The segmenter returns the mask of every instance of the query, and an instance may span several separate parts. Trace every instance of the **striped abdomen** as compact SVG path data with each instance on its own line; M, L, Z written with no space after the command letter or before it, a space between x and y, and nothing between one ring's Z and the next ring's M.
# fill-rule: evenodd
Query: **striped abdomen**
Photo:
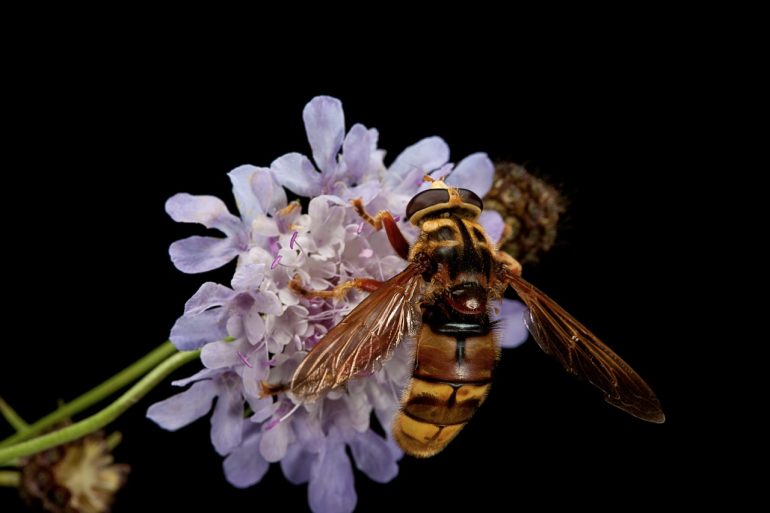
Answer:
M424 323L417 339L413 377L402 400L402 408L395 420L393 428L394 437L404 451L412 456L429 457L439 452L454 438L470 419L485 399L491 383L493 369L499 356L499 349L489 329L480 330L466 324L454 324L433 325Z

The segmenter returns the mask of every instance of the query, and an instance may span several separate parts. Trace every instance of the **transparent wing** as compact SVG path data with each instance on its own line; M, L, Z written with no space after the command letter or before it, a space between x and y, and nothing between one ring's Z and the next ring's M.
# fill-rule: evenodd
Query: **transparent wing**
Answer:
M543 350L554 357L571 373L586 379L605 393L605 401L641 419L652 422L661 423L665 421L665 416L658 400L651 388L632 368L585 327L546 295L519 276L509 274L511 285L529 308L529 314L525 319L530 332Z
M415 299L421 293L423 284L421 266L412 263L406 269L383 284L365 299L321 340L307 355L296 370L291 381L291 392L299 398L310 401L325 392L342 386L354 375L375 371L380 364L390 358L396 346L405 338L414 334L420 323L420 315Z

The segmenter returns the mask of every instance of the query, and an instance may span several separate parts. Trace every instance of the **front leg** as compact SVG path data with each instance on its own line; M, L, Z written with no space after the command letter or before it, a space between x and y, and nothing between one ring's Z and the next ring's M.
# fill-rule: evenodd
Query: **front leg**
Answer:
M358 278L341 283L330 290L311 290L303 287L299 276L295 275L289 285L290 289L297 294L307 298L322 298L326 299L330 298L341 299L351 287L368 292L373 292L378 289L382 282L373 279L365 278Z
M409 249L409 244L403 235L398 226L396 221L389 212L384 210L379 212L373 217L367 213L360 198L351 201L351 203L360 217L378 231L384 227L391 245L398 255L404 259L408 259Z

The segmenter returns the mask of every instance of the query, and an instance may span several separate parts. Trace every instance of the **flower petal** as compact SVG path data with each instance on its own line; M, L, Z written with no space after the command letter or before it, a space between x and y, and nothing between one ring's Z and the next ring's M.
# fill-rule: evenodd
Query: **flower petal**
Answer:
M238 209L245 224L249 225L257 216L265 213L265 205L268 203L262 203L257 195L252 183L258 171L258 167L251 165L243 165L234 169L228 173L233 187L233 194L235 198ZM271 184L273 179L269 176L269 171L265 171Z
M192 274L205 272L221 267L229 262L238 255L239 249L231 238L224 239L209 237L194 236L172 243L169 249L169 254L174 265L182 272Z
M206 310L216 306L221 306L228 302L233 297L234 293L231 289L219 284L211 282L205 282L186 303L184 313L188 315L199 314Z
M359 198L361 199L364 205L368 205L381 191L381 186L379 180L369 180L353 187L348 187L341 183L338 184L342 186L336 192L342 198L347 201Z
M371 134L363 124L356 124L352 126L344 140L343 145L343 159L347 167L349 183L354 184L359 182L368 169L373 149L371 141L372 136L377 134Z
M447 162L449 158L449 148L445 141L439 137L434 136L426 138L407 148L398 156L390 167L386 176L387 183L391 184L395 184L399 183L401 179L415 169L419 169L423 174L434 169L439 167Z
M499 318L501 322L501 328L498 335L501 347L506 348L513 348L519 346L527 340L529 334L524 321L524 316L527 312L527 308L522 302L515 300L503 299Z
M308 158L298 153L289 153L273 161L270 168L273 175L277 182L296 194L300 196L311 197L318 196L321 192L321 175L316 170Z
M197 315L184 315L178 319L172 328L170 335L170 339L177 349L185 351L197 349L207 343L224 339L227 335L225 327L225 322L222 316L222 309L217 308L213 310L209 310Z
M262 456L269 462L276 462L281 460L286 454L289 443L290 435L291 431L288 422L284 421L277 424L270 429L263 431L259 449Z
M265 336L265 323L258 309L253 304L243 318L244 327L247 339L253 345L259 342Z
M164 429L174 431L193 422L210 411L212 402L217 393L217 387L213 381L208 380L194 383L189 389L150 406L147 411L147 417Z
M323 173L331 173L335 168L336 156L343 144L345 122L342 104L338 99L327 96L317 96L306 105L303 111L303 118L308 139L311 147L314 160Z
M266 265L259 263L245 263L238 266L232 279L231 284L234 290L239 291L248 291L258 289L264 278Z
M254 301L253 307L260 312L272 315L281 315L283 311L282 305L280 300L276 294L272 292L263 291L253 293Z
M454 187L459 187L471 190L481 197L485 196L491 188L494 174L494 166L486 153L479 152L470 155L462 160L454 169L447 179L446 183Z
M280 461L282 471L287 480L293 484L297 485L302 484L308 481L310 477L310 471L315 460L318 456L317 455L306 451L298 444L290 444L285 455Z
M343 443L333 443L329 442L314 464L311 471L308 489L308 497L311 510L315 513L350 513L354 510L357 500L351 463L345 452L345 447Z
M490 210L485 210L480 214L478 221L482 226L493 242L497 244L502 236L504 229L504 222L501 215L498 212Z
M208 228L218 229L228 235L232 236L242 230L242 223L240 219L230 213L223 201L214 196L192 195L185 193L179 193L168 199L165 205L166 211L175 222L196 223L202 224Z
M345 215L345 209L337 206L330 208L329 215L323 221L316 226L311 235L319 252L328 258L331 254L322 251L323 248L335 244L344 245L345 230L342 223Z
M230 367L234 366L240 362L235 349L232 344L222 341L217 341L206 344L202 349L200 357L204 366L210 369L216 369Z
M398 466L385 440L370 429L363 433L357 433L349 443L354 460L358 469L365 473L371 479L380 483L386 483L393 479L398 473Z
M220 374L220 371L204 368L199 371L191 376L177 380L172 381L170 385L181 387L188 385L190 383L207 379L210 379Z
M257 484L265 475L269 467L269 463L262 458L257 449L261 438L261 433L257 432L249 436L246 436L244 443L226 457L223 463L223 467L226 479L229 483L238 488L246 488Z
M275 237L281 234L280 229L275 218L270 217L263 215L256 217L252 224L252 234L256 236L267 237Z
M211 421L211 440L216 451L221 455L226 455L241 443L243 427L243 400L239 385L240 377L231 375L224 375L220 381L219 394Z

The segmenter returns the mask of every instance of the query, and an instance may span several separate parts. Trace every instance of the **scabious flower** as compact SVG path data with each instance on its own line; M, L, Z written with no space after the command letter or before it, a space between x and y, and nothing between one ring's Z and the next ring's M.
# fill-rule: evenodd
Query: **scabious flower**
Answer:
M356 501L351 459L358 469L375 481L386 482L395 478L402 453L389 435L379 436L371 427L372 413L387 431L398 408L401 391L409 376L409 350L405 342L376 374L351 380L344 391L333 391L312 404L296 404L284 393L275 398L261 396L259 382L288 383L295 368L311 348L364 298L364 294L351 290L343 299L306 299L290 290L291 281L298 278L305 288L322 290L360 276L385 281L403 269L406 263L394 253L384 232L377 232L362 222L349 203L359 196L372 213L382 209L403 215L407 201L425 186L422 175L448 176L448 184L468 188L483 197L491 187L494 166L486 155L478 152L460 161L456 167L449 163L449 147L439 137L429 137L405 149L387 169L383 162L385 152L377 148L378 132L355 123L346 134L341 101L320 95L309 102L302 113L313 158L292 152L273 161L269 168L243 165L230 173L240 216L232 215L218 198L178 194L167 201L167 212L177 221L198 223L225 233L225 238L195 236L172 244L169 252L176 267L191 274L211 270L237 258L236 272L230 287L206 282L190 300L171 332L171 341L181 350L201 349L202 371L172 384L190 388L149 408L147 416L166 429L175 430L209 413L216 398L210 435L216 451L225 456L223 465L226 478L236 487L247 487L259 482L272 462L279 462L285 477L294 484L308 483L308 500L315 513L353 511ZM500 314L504 317L501 343L508 348L526 340L521 303L504 299ZM496 241L503 232L502 218L495 212L484 213L481 222ZM304 214L297 203L288 203L283 187L300 196L311 198ZM407 237L415 237L415 230L403 220L399 224Z

